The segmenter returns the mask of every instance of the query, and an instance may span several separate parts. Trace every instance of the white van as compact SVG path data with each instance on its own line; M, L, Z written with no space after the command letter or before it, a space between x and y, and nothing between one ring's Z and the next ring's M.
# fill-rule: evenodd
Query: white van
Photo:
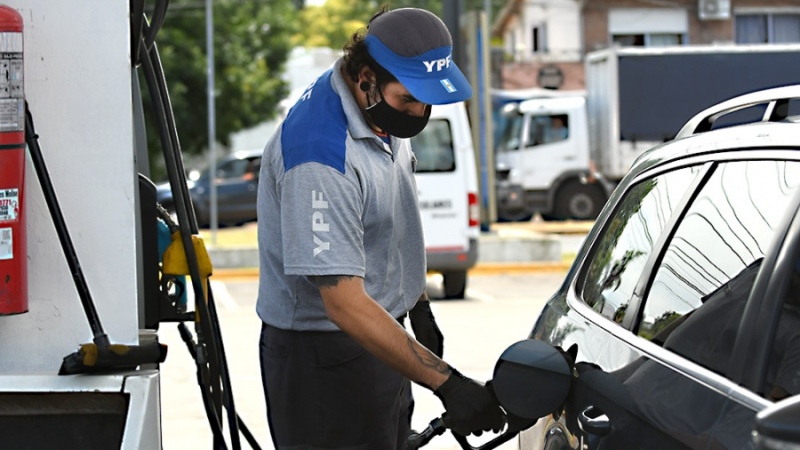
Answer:
M416 178L429 272L442 273L445 298L464 298L467 281L467 271L476 264L478 256L478 240L480 229L478 186L476 167L470 127L464 103L446 105L434 105L428 125L421 133L411 139L411 145L417 159Z

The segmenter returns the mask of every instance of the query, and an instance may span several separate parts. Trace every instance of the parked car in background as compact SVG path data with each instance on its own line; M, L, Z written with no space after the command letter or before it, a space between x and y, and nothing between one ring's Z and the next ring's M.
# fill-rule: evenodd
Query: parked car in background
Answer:
M528 338L556 346L575 356L570 388L562 406L519 435L520 449L622 449L797 448L800 438L800 388L800 118L797 118L800 85L747 94L707 109L688 122L673 141L655 147L639 157L602 210L559 291L547 303ZM753 107L764 113L761 121L715 129L718 118Z
M256 201L258 181L262 149L237 151L220 159L216 165L216 175L213 180L216 186L218 224L222 226L233 226L256 220ZM186 179L199 227L210 227L210 181L209 170L204 170L194 179ZM170 186L168 182L156 186L157 201L170 212L174 212L174 205Z

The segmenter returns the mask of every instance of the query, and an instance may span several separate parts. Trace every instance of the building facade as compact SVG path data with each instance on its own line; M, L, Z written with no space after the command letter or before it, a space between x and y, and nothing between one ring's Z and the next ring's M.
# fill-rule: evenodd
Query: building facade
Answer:
M710 45L735 44L800 43L800 0L510 0L493 23L494 42L503 42L494 49L503 55L494 59L503 63L493 82L496 88L517 89L539 87L568 90L584 88L583 59L586 53L613 45L631 46Z

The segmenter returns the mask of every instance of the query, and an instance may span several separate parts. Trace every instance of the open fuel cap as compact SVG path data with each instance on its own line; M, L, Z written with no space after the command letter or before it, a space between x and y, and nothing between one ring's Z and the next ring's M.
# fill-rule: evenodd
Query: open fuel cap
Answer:
M553 412L563 404L569 392L571 381L571 369L567 360L556 348L544 342L531 339L527 339L516 343L507 348L500 357L495 367L492 383L497 399L509 415L525 419L538 419Z

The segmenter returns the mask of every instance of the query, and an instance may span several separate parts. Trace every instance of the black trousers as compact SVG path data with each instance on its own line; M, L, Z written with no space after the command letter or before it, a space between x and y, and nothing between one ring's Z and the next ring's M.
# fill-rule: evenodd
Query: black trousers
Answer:
M268 421L275 448L281 450L345 449L350 450L403 450L409 434L413 402L409 380L384 364L343 332L304 332L283 330L264 324L261 331L260 350L262 378L266 400Z

